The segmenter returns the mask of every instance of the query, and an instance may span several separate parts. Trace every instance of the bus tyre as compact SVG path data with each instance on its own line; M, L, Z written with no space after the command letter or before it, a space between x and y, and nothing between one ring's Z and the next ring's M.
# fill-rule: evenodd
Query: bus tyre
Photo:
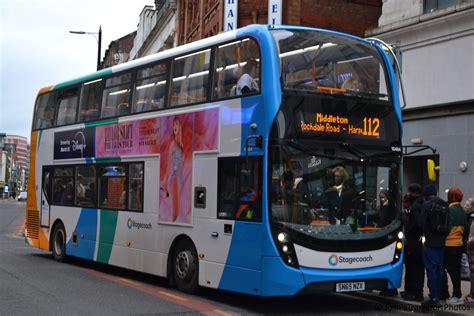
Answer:
M52 239L52 252L54 260L59 261L57 262L62 262L65 260L66 254L66 234L64 226L62 223L58 223L55 227L53 232Z
M179 290L187 293L191 293L195 292L198 286L198 259L197 254L195 248L191 242L187 241L181 241L178 245L174 253L173 264L173 274L174 280L176 285Z

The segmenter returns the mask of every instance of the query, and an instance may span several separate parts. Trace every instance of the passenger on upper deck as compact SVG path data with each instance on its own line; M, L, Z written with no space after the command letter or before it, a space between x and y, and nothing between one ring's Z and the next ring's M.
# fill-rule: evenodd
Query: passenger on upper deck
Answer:
M238 95L246 94L259 91L259 87L256 81L255 82L255 77L258 77L259 72L258 69L259 69L258 62L254 59L249 59L246 64L243 68L243 73L237 83L235 92L237 96Z

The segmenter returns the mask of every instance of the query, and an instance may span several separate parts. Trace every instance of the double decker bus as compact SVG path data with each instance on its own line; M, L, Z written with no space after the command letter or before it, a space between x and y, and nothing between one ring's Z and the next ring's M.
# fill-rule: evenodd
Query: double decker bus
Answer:
M180 290L191 293L201 286L261 296L278 296L321 291L337 292L392 289L400 287L402 267L401 200L400 196L401 116L393 65L381 46L375 42L331 31L300 27L252 25L115 66L69 81L41 89L36 100L31 137L30 173L26 211L26 238L30 245L52 252L54 259L61 261L68 255L165 277Z

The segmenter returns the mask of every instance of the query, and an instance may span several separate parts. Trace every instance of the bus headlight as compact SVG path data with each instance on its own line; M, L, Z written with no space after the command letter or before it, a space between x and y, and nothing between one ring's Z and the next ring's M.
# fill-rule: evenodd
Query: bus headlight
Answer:
M398 234L398 237L401 241L403 239L404 235L402 231L401 230Z
M273 235L275 240L276 245L280 255L284 263L292 267L298 268L299 266L297 259L295 250L289 234L285 232L280 231Z
M279 233L277 237L279 242L282 243L286 242L287 238L287 235L285 233L281 232L282 233Z

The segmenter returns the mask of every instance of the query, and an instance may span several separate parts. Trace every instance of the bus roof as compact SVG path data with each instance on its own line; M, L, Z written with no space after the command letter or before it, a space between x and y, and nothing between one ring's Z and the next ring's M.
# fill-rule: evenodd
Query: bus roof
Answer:
M360 40L364 39L348 34L327 30L308 27L281 25L277 26L271 25L252 24L236 30L221 33L215 36L203 39L180 46L146 56L121 64L107 68L54 85L46 86L40 89L38 93L40 95L48 92L94 80L116 73L165 59L197 50L231 40L241 36L250 35L256 35L260 32L266 32L269 30L285 29L290 30L309 30L330 33L337 35L346 36Z

